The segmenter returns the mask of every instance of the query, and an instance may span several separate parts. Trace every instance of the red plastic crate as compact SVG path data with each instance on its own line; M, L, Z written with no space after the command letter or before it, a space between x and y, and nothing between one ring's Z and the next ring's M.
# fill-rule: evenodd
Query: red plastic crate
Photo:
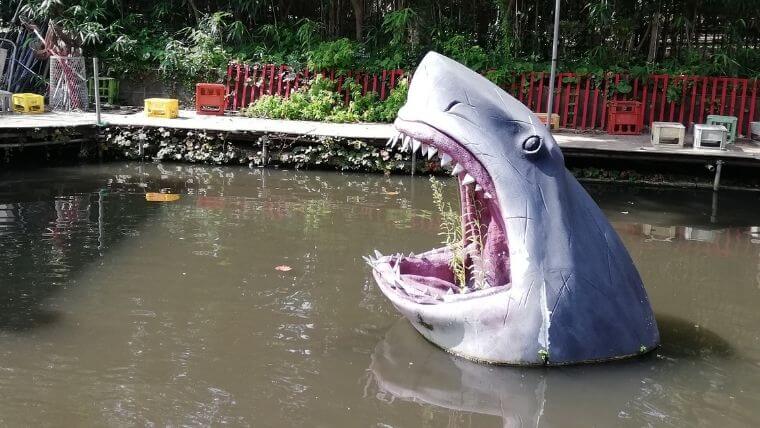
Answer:
M222 84L202 83L196 83L196 113L204 115L223 115L225 110L226 87Z
M630 135L641 134L643 127L643 111L641 102L637 101L611 101L609 105L607 121L607 134Z

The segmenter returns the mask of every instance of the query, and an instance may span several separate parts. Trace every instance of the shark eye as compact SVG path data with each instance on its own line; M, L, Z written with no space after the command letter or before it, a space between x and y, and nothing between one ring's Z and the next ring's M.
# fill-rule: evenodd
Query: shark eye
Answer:
M525 139L522 144L522 149L524 153L530 155L534 155L538 153L541 149L543 145L543 140L539 136L530 136Z

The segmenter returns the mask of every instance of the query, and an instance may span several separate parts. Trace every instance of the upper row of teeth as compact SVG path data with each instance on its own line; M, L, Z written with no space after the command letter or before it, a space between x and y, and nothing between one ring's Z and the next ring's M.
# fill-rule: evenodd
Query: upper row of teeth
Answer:
M386 147L393 148L400 144L400 151L404 152L409 151L413 153L419 152L423 157L426 156L428 160L431 160L438 154L440 158L440 163L441 167L445 167L450 166L451 170L451 175L457 177L464 172L464 176L461 181L462 185L468 185L475 184L475 191L479 192L483 190L482 186L476 182L475 178L467 172L461 164L457 164L450 155L444 152L439 152L437 148L425 144L418 140L399 132L388 140ZM484 192L483 197L490 200L493 196L488 192Z

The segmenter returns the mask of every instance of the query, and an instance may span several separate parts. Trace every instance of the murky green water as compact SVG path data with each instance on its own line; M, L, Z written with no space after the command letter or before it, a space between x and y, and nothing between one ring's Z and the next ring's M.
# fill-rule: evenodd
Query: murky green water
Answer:
M437 224L426 178L159 165L119 164L0 174L0 394L0 426L170 426L191 425L356 427L488 426L759 426L760 414L760 228L760 194L722 193L714 211L711 193L604 187L590 189L620 232L644 278L660 324L664 345L653 355L622 363L543 370L480 366L452 357L422 340L396 313L375 287L361 256L373 251L424 250L437 245ZM176 202L147 202L145 193L165 189L182 195Z

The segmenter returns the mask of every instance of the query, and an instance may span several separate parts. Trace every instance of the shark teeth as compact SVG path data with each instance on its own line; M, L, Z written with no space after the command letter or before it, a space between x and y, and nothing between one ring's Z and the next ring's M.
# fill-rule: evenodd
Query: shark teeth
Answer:
M410 148L411 144L411 137L407 136L406 135L403 139L403 140L401 148L402 151L406 151Z
M477 192L483 192L484 199L493 199L493 196L482 187L472 175L469 174L465 167L455 161L452 156L431 145L427 144L400 131L389 139L386 145L391 148L398 146L400 151L415 154L419 152L423 159L433 160L436 155L438 155L441 167L451 167L451 176L459 176L464 173L461 183L463 185L470 185L474 184L474 190Z
M393 148L397 145L399 141L402 137L402 134L399 132L394 135L390 137L386 144L386 147Z

